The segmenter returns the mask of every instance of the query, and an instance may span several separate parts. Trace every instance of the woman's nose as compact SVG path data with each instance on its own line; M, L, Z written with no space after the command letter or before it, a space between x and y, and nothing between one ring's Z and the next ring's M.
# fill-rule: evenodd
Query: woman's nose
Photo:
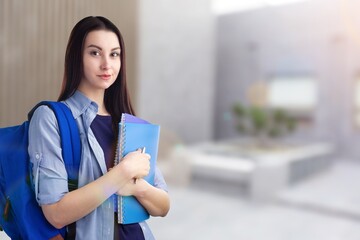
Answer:
M101 66L100 66L102 70L106 70L110 68L109 59L107 57L103 57L102 61Z

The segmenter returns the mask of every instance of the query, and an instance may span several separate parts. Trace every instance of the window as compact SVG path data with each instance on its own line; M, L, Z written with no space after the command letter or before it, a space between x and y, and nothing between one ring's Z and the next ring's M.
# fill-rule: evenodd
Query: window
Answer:
M279 76L271 79L268 83L268 90L267 103L270 108L279 108L287 111L299 120L304 123L308 123L312 121L312 117L316 107L318 98L318 93L317 84L314 78L307 76ZM360 111L360 104L359 109Z

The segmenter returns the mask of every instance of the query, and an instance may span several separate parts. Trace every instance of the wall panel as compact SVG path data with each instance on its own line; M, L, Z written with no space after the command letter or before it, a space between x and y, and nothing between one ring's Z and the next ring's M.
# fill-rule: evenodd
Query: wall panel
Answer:
M63 75L64 56L67 41L71 30L75 23L82 18L89 15L103 15L109 18L117 24L121 22L127 22L126 32L122 31L127 41L134 43L136 34L136 1L122 0L124 1L112 0L99 1L93 0L49 0L0 0L0 48L1 52L0 63L0 127L21 123L26 117L28 110L37 102L45 99L56 100L59 92ZM129 76L135 76L135 68L133 65L129 72ZM126 49L133 55L135 49ZM130 44L131 48L136 48L135 44ZM126 19L121 12L126 12ZM133 59L134 55L127 58Z

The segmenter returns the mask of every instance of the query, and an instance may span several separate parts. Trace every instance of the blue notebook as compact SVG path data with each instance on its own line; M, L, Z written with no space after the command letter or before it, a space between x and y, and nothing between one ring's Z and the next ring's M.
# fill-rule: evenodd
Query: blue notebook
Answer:
M122 114L121 120L119 124L119 132L117 148L115 160L115 164L118 164L119 160L123 158L127 154L132 151L135 151L140 148L145 148L147 153L151 156L150 163L150 171L148 175L144 177L145 180L154 186L154 180L156 164L158 149L160 129L159 125L152 124L144 120L129 114ZM117 201L118 219L118 223L125 224L137 223L145 220L149 218L149 214L146 210L137 200L134 196L118 196Z

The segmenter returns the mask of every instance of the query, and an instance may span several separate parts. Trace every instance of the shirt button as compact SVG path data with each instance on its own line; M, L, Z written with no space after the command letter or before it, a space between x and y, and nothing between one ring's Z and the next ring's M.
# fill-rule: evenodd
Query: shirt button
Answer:
M40 158L40 154L37 153L35 156L35 157L38 161Z

